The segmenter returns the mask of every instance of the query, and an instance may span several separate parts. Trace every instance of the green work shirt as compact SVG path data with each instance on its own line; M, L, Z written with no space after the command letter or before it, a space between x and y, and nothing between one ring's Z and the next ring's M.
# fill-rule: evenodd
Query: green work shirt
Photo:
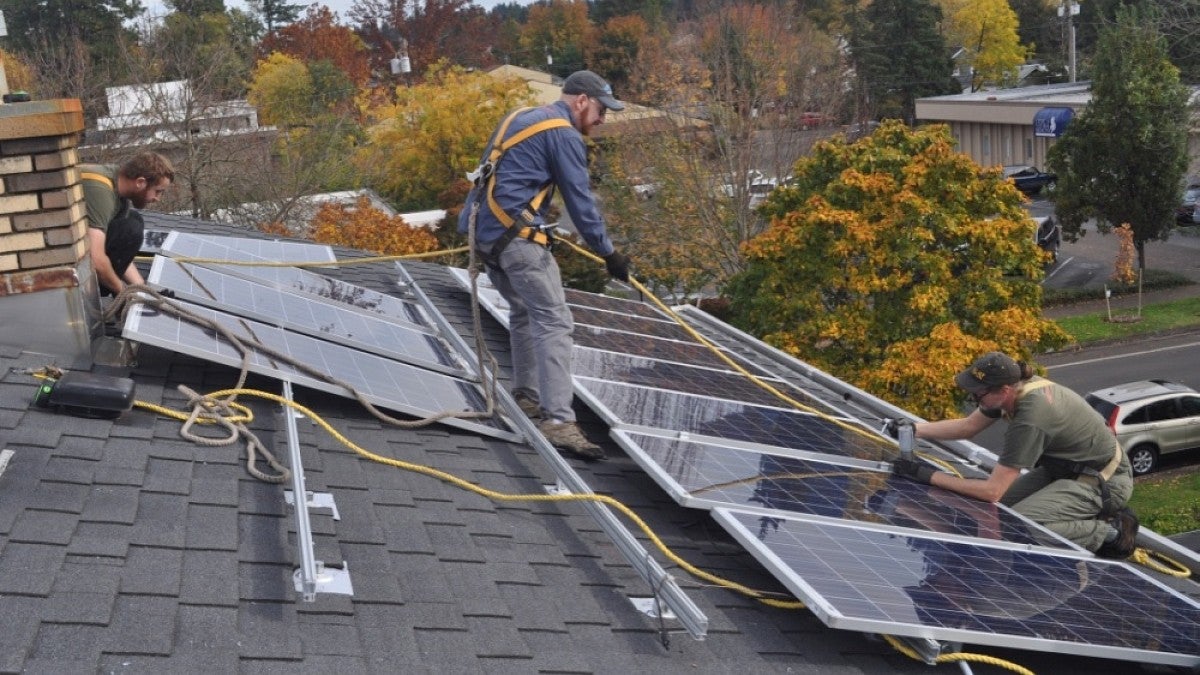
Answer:
M98 229L107 232L108 226L112 221L122 210L124 200L120 199L116 191L117 181L117 167L113 166L89 164L83 164L79 167L82 176L91 173L98 174L108 179L111 185L105 185L102 181L90 180L85 177L82 181L89 227Z
M1003 465L1014 468L1033 468L1043 456L1085 463L1099 471L1112 459L1117 440L1100 415L1072 390L1039 377L1022 382L1014 412L1008 419L1009 423L999 461Z

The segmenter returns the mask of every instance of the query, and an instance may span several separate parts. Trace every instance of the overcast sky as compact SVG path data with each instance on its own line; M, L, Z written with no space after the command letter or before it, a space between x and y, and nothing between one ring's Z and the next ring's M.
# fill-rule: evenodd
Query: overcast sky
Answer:
M333 12L338 14L340 20L344 23L348 22L349 11L355 0L320 0L317 4L327 5ZM152 17L165 15L168 11L162 0L143 0L142 4L148 9L144 16ZM473 4L489 9L507 0L473 0ZM225 0L225 7L230 8L248 9L245 0ZM298 4L305 8L312 3L301 0L293 0L293 4ZM522 4L531 4L534 0L514 0Z

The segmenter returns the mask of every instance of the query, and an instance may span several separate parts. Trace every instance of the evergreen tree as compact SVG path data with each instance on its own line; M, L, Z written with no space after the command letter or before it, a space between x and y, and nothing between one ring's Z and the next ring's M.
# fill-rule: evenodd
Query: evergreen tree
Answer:
M87 45L92 64L111 64L116 56L117 47L124 33L123 22L136 18L144 12L144 8L138 0L0 0L8 31L7 39L15 51L28 54L47 49L46 45L61 42L66 35L75 35Z
M1095 59L1092 98L1084 112L1073 120L1061 140L1049 150L1048 166L1059 175L1056 211L1067 238L1077 238L1084 220L1095 217L1102 232L1127 222L1132 228L1140 268L1145 269L1145 242L1168 237L1173 222L1175 205L1180 201L1181 181L1187 168L1188 88L1180 83L1178 69L1170 62L1164 38L1134 9L1119 10L1116 24L1101 32Z
M296 21L304 8L302 5L289 3L284 0L246 0L252 11L262 22L266 29L267 34L273 33L276 28Z
M860 101L860 108L870 113L859 117L878 117L899 118L911 125L915 119L915 100L922 97L960 92L962 88L952 79L953 64L938 26L942 19L941 10L929 0L874 0L860 16L851 18L850 48L861 90L866 96L866 101Z

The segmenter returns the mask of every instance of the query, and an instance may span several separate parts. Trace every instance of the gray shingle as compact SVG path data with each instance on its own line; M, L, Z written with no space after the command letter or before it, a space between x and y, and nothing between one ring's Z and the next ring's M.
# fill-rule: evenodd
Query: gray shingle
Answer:
M220 606L237 607L239 599L239 582L237 561L227 553L219 551L185 551L183 559L179 597L180 602L195 605Z
M138 499L138 514L131 535L131 543L146 546L181 548L185 545L186 523L186 502L172 495L141 492Z
M114 594L101 592L61 591L53 591L42 606L40 616L42 621L54 623L75 624L108 625L111 621L115 599Z
M53 583L54 575L62 564L66 554L65 546L57 545L8 541L0 551L0 594L28 595L46 597Z
M10 541L15 542L53 544L63 546L69 543L75 531L80 518L76 514L26 509L16 520L10 533Z
M235 506L212 506L192 503L187 508L186 544L189 549L237 551L238 546L238 514Z
M178 606L173 598L122 595L118 595L111 624L104 637L104 650L108 652L133 655L170 655L174 648Z
M114 523L132 525L137 518L139 501L139 490L135 487L120 485L98 485L93 488L81 514L81 520L91 522Z
M122 572L120 593L130 595L151 595L173 597L178 597L180 589L183 553L180 549L157 548L142 546L130 546Z

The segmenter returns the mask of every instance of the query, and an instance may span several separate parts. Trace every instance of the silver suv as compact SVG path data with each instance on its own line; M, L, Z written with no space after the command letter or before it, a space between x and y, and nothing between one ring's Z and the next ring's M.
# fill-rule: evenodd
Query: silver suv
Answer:
M1161 455L1183 450L1200 447L1200 393L1184 385L1164 380L1147 380L1123 384L1091 392L1085 396L1086 401L1103 416L1128 454L1135 476L1151 472L1157 465Z

